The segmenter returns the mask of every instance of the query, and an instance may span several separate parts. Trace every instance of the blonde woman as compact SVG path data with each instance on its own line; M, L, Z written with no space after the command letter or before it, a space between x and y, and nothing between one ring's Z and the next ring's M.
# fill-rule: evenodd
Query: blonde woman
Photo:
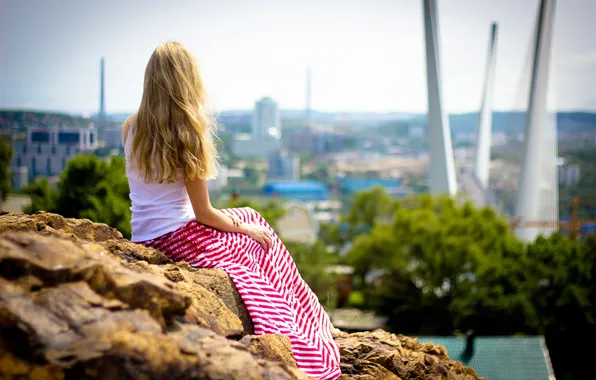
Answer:
M254 210L247 208L218 210L211 206L206 181L216 175L217 156L213 138L212 121L205 110L205 95L202 81L195 58L180 43L168 42L157 47L150 58L145 72L143 96L139 110L125 121L123 128L127 175L130 188L132 236L133 241L159 250L172 259L187 261L191 266L223 269L230 276L244 301L253 321L256 334L284 334L289 338L297 365L311 376L322 379L336 379L340 374L338 348L332 337L333 326L314 294L302 279L289 253L266 221Z

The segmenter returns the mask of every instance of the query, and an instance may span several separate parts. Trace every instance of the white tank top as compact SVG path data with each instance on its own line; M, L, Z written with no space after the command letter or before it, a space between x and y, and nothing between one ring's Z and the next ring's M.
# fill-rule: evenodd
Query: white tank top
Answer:
M184 182L182 178L174 183L146 183L131 166L130 160L133 124L129 128L125 144L126 174L130 188L131 212L132 242L139 242L154 239L182 227L195 218L194 212Z

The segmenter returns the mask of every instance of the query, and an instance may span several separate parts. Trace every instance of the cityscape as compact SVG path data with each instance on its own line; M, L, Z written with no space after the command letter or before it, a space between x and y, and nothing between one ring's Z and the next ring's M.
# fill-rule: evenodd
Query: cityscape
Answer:
M558 1L536 0L529 46L524 47L527 58L510 111L498 106L497 88L505 75L498 68L508 31L499 21L486 24L484 61L466 62L484 74L477 90L476 108L465 112L449 112L449 67L440 58L451 55L441 40L443 1L423 0L420 8L427 111L399 110L399 104L390 111L367 111L348 107L343 112L317 106L318 90L323 87L317 65L294 66L292 96L268 91L255 91L252 107L211 109L219 155L218 176L207 182L211 202L218 208L252 207L267 219L287 247L300 272L338 328L352 334L380 329L413 337L424 358L434 354L417 344L441 345L449 358L473 369L473 378L504 379L589 379L589 360L594 352L577 348L596 342L596 107L554 108L552 91L560 91L553 67ZM0 169L4 170L0 186L1 233L20 231L19 218L31 218L42 235L69 238L83 247L88 235L67 224L79 219L108 224L123 239L131 239L129 190L125 173L123 123L134 111L111 110L111 82L110 57L97 56L93 65L97 107L93 113L0 106ZM136 254L133 247L89 240L115 252L128 268L164 276L170 282L188 281L189 276L171 273L187 269L145 269L174 263ZM205 321L186 312L186 319L235 341L246 333L223 333L215 310ZM412 379L395 364L382 363L383 372L372 372ZM2 271L14 264L0 255L0 284L13 278ZM355 375L357 364L342 365L343 374ZM47 212L61 215L66 222L44 219ZM18 286L35 293L35 279ZM436 378L436 368L419 378ZM300 98L302 107L282 100ZM0 359L6 350L0 332ZM223 293L208 282L217 299ZM435 357L421 360L431 368ZM31 268L31 277L43 276ZM47 232L50 226L61 233Z

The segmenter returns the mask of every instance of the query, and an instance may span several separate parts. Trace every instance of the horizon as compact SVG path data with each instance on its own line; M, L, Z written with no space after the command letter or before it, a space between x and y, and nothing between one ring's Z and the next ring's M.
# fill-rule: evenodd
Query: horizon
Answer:
M4 108L0 107L0 112L25 112L44 113L77 117L93 118L97 116L97 111L91 112L81 112L60 110L42 109L12 108ZM310 112L325 114L367 114L382 115L397 114L419 116L428 114L427 112L397 111L383 111L361 110L320 110L311 108ZM575 113L596 114L596 109L557 109L556 114L567 113ZM242 108L235 109L224 109L215 111L214 114L219 114L229 112L235 112L250 113L254 109ZM525 109L493 109L491 114L500 113L523 113L528 111ZM115 111L113 112L106 112L106 116L129 115L136 111ZM461 115L476 114L480 110L470 110L472 111L452 112L448 112L447 115ZM280 112L293 112L297 113L306 111L305 109L295 108L280 108Z

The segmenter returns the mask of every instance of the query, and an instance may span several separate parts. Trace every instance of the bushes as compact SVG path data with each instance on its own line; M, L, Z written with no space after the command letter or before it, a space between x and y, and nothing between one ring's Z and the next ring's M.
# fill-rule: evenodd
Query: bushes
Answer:
M25 189L24 192L30 196L32 203L24 212L31 213L41 210L58 213L66 217L87 218L95 222L105 223L119 230L125 237L130 238L131 233L130 216L129 188L125 173L125 160L121 157L112 157L108 163L94 156L88 156L78 156L70 160L61 176L56 189L51 188L45 179L38 181Z

